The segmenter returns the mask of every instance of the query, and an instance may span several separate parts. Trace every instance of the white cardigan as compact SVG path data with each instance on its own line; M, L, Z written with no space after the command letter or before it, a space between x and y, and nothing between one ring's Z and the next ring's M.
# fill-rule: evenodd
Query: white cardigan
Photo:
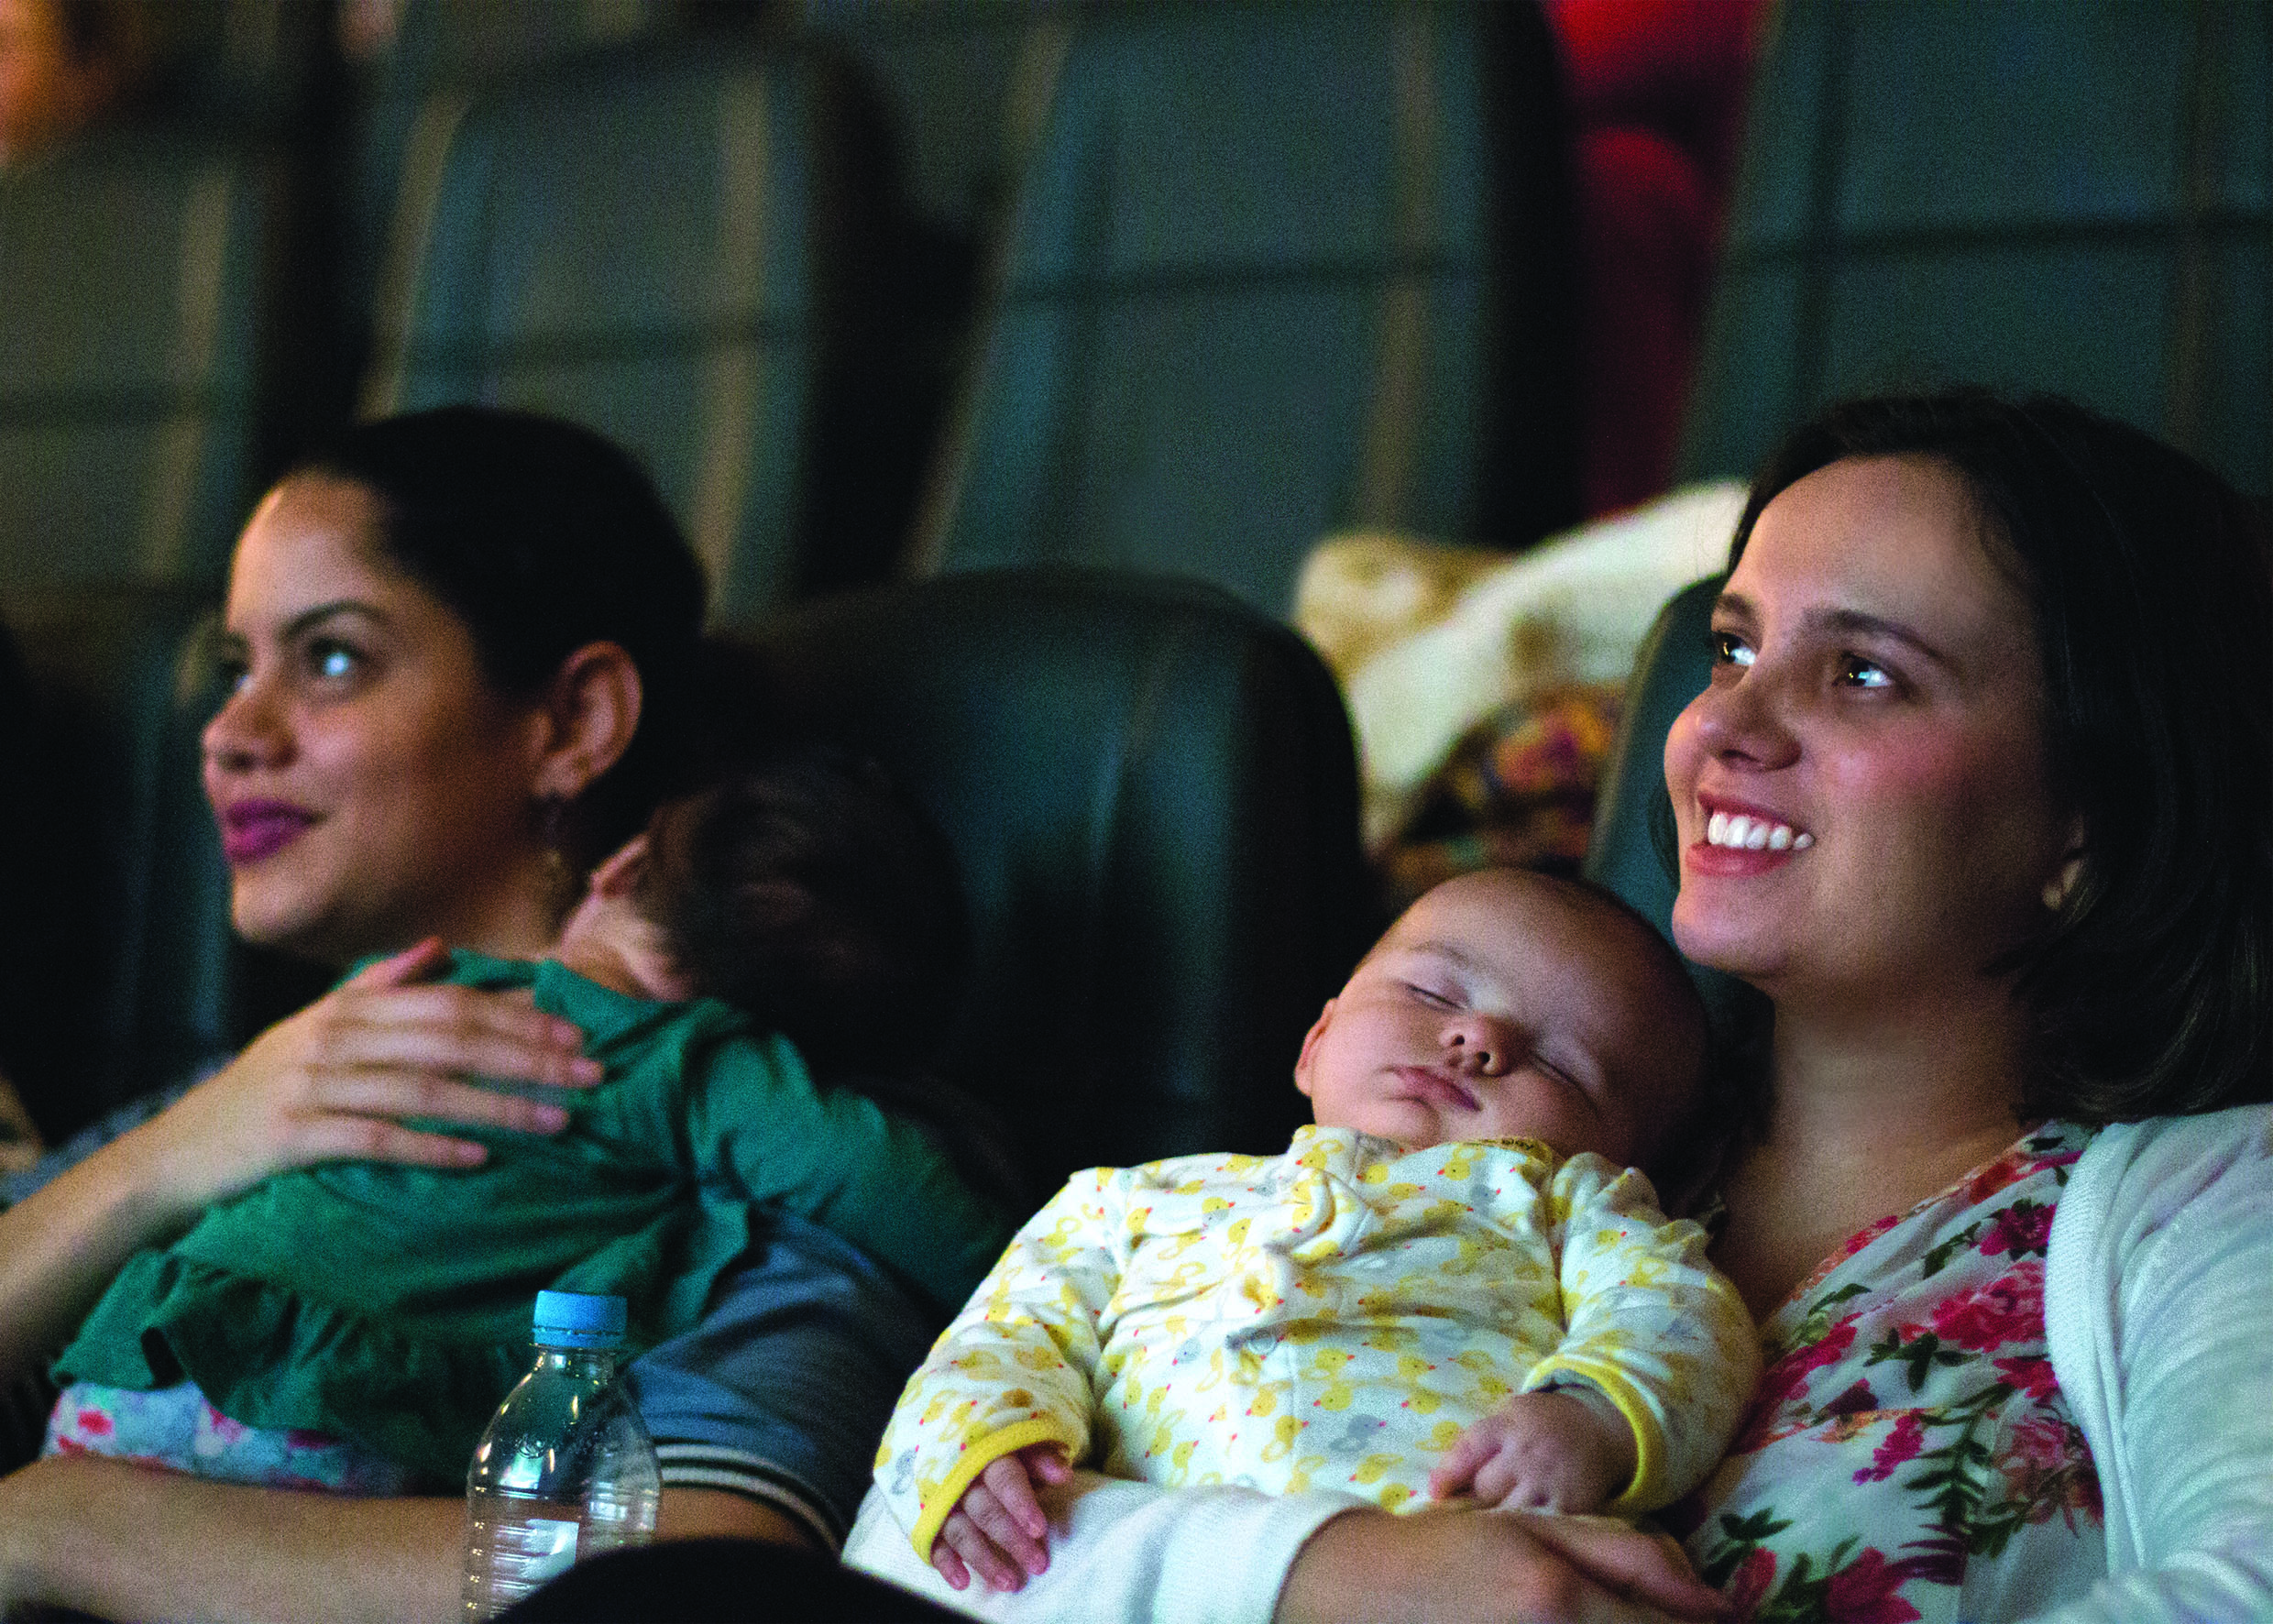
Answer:
M2107 1128L2078 1161L2055 1213L2047 1267L2046 1325L2054 1371L2091 1448L2103 1495L2109 1576L2086 1597L2031 1624L2202 1624L2273 1619L2273 1107L2254 1106ZM977 1617L1025 1624L1054 1619L1151 1620L1160 1624L1268 1624L1287 1570L1319 1525L1364 1500L1323 1491L1275 1498L1235 1488L1167 1490L1080 1472L1068 1487L1044 1494L1052 1516L1050 1570L1013 1595L952 1591L915 1556L906 1536L872 1490L846 1548L845 1561Z

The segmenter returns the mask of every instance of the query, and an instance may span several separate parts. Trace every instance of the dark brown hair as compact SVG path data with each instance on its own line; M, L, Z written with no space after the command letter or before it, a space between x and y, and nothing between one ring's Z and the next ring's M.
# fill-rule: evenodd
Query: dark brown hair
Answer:
M661 927L670 951L698 993L739 1006L763 1027L788 1036L817 1071L889 1075L927 1061L945 1033L961 991L969 938L963 899L952 850L923 812L873 763L849 753L815 747L781 751L658 808L649 827L650 854L638 894L640 910Z

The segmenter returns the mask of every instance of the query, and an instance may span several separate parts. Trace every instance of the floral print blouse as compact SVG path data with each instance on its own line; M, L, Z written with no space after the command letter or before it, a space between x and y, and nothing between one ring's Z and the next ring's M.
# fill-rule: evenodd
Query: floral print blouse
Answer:
M2033 1130L2004 1155L1905 1213L1889 1217L1856 1234L1805 1280L1762 1328L1765 1371L1735 1444L1707 1485L1665 1517L1705 1580L1727 1591L1740 1620L1850 1620L1864 1624L2019 1619L2081 1596L2107 1573L2098 1481L2086 1444L2054 1379L2044 1335L2044 1267L2054 1206L2092 1131L2059 1122Z

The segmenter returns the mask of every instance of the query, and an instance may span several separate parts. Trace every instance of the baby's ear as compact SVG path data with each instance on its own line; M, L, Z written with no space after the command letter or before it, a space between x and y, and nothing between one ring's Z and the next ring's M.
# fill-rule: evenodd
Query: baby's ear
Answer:
M611 899L628 896L635 888L647 862L650 849L647 834L643 831L629 840L594 869L589 878L589 889L592 895Z
M1294 1082L1299 1092L1307 1097L1312 1094L1311 1073L1314 1048L1327 1029L1337 1003L1330 998L1323 1007L1321 1014L1307 1033L1301 1048L1294 1070Z

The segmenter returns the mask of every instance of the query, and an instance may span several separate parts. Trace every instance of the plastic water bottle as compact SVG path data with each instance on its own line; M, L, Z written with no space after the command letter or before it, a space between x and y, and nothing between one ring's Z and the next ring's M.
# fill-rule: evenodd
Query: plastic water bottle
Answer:
M544 1290L538 1297L533 1323L535 1364L505 1399L476 1449L469 1473L463 1610L467 1620L488 1620L582 1558L650 1539L654 1523L660 1476L653 1445L615 1368L625 1338L626 1312L622 1298Z

